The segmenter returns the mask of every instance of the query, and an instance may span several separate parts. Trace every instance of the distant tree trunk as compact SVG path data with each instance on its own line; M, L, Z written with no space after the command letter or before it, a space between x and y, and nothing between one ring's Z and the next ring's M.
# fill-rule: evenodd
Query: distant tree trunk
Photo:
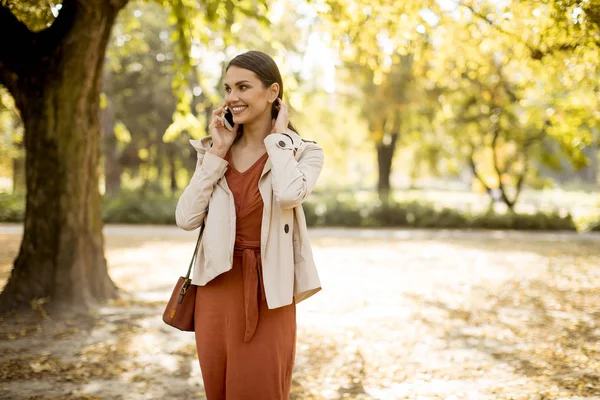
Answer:
M110 101L107 97L107 103L105 108L101 110L101 130L103 138L102 153L104 157L104 165L105 195L111 198L117 196L121 190L121 181L122 167L119 158L118 145L118 141L114 131L115 123L114 117L115 113ZM104 86L109 85L111 76L107 69L104 74Z
M13 39L0 42L0 82L8 88L21 112L25 130L27 196L23 239L8 282L0 296L0 312L26 307L32 299L49 297L53 309L86 308L117 295L117 288L108 275L103 243L101 197L98 189L100 144L99 97L104 56L111 29L120 8L125 5L126 0L64 0L59 15L51 27L41 32L33 33L13 16L7 8L0 6L0 35Z
M103 129L104 131L104 169L105 179L106 195L109 197L113 197L118 196L121 190L121 183L122 167L120 163L118 148L117 146L118 142L114 132L114 126L112 124ZM110 112L109 110L105 110L106 112Z
M589 147L585 149L584 153L590 161L589 165L583 169L581 171L579 174L584 182L590 184L594 184L598 183L598 156L600 152L597 147Z
M385 204L389 202L391 187L390 181L392 169L392 163L399 134L397 132L390 134L390 138L389 143L380 142L376 144L378 167L378 181L377 188L380 200Z
M26 189L25 168L25 157L20 150L19 153L12 161L13 168L12 171L12 176L13 188L12 190L13 194L24 193Z
M168 152L170 179L170 186L171 194L175 194L178 190L178 188L176 176L177 172L176 157L176 147L174 143L170 143L168 148Z

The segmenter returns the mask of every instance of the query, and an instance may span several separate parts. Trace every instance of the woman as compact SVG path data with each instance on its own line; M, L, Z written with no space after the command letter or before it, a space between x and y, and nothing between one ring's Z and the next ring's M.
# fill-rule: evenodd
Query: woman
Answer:
M303 140L289 123L287 107L283 102L283 84L279 70L272 58L262 52L251 51L233 58L227 67L224 81L225 103L213 113L209 137L190 141L199 154L196 170L177 204L176 217L178 226L186 230L196 229L204 222L205 228L199 248L191 283L198 285L195 310L195 330L197 350L208 400L279 400L288 399L294 362L296 333L296 304L321 289L309 242L304 214L301 204L311 192L323 167L323 151L316 143ZM223 117L226 107L232 111L235 123L232 132L225 127Z

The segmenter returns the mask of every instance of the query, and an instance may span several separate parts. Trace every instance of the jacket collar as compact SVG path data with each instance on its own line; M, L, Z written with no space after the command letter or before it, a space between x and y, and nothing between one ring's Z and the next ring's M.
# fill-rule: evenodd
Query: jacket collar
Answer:
M204 152L208 151L212 145L212 137L209 135L197 140L190 140L190 142L197 151ZM286 134L293 138L293 142L299 146L301 139L299 135L291 129L287 129ZM272 169L272 164L270 159L268 157L258 182ZM226 184L224 179L220 179L218 183L220 186L227 190ZM295 155L299 157L299 154Z

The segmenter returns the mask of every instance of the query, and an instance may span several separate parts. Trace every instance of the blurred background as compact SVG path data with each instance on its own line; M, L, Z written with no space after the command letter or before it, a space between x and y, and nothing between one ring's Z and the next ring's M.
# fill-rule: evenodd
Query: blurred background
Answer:
M173 223L176 200L194 171L196 155L188 140L206 135L209 115L223 99L222 77L227 61L250 48L264 51L273 56L283 73L286 98L294 123L303 137L318 142L326 151L326 166L311 201L305 206L311 226L481 227L486 228L600 230L600 73L599 6L593 2L563 1L467 1L437 0L413 2L333 0L302 0L201 2L131 2L119 13L107 50L101 99L102 151L101 191L104 195L104 220L113 223ZM25 205L25 158L22 121L10 95L0 86L0 221L22 222ZM60 1L44 6L13 2L11 10L33 29L49 26L61 8Z

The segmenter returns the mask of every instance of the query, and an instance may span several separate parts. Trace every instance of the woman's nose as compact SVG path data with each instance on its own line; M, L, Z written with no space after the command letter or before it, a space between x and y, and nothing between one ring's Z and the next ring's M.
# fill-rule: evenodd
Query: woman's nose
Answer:
M227 102L232 103L239 100L239 98L235 92L233 91L229 92L231 93L226 94L225 99Z

